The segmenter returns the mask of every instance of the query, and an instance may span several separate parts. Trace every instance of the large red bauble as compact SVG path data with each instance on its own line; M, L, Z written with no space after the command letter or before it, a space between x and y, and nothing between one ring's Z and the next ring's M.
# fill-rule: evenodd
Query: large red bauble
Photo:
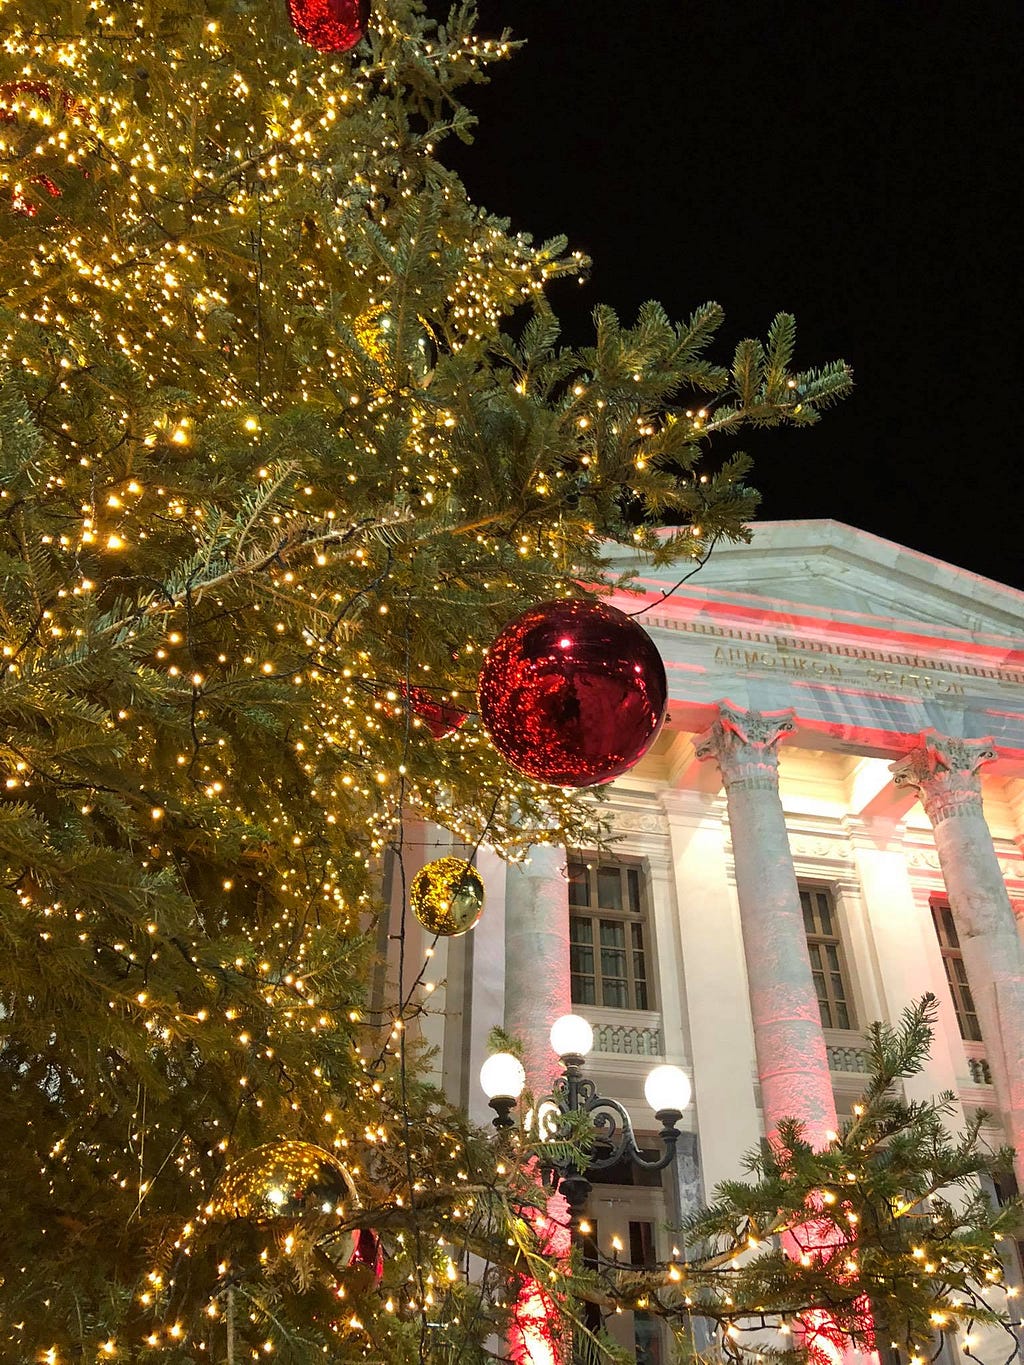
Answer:
M321 52L346 52L353 48L365 35L370 17L370 0L288 0L289 16L298 36L309 45Z
M546 602L528 610L504 628L492 645L480 675L478 692L481 718L496 748L515 769L538 781L563 787L583 787L608 782L631 768L649 747L665 719L667 684L664 666L651 637L631 618L604 603L582 600Z

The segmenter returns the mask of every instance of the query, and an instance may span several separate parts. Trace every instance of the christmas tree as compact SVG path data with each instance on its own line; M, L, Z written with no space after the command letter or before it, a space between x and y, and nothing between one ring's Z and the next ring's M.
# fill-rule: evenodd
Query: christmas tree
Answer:
M373 1015L366 998L383 856L400 854L405 811L512 854L538 835L585 843L600 825L593 801L520 778L496 755L473 714L478 663L497 631L526 606L600 586L606 542L696 564L721 536L739 537L756 504L742 453L705 462L708 440L750 425L809 423L850 385L844 365L795 371L792 319L777 317L765 342L743 341L727 369L706 359L721 313L709 304L678 326L651 303L630 327L598 309L591 348L562 350L547 290L587 268L561 241L538 245L474 205L442 159L445 138L468 136L472 120L458 93L511 51L508 38L482 39L466 6L439 24L408 0L380 4L279 4L5 0L0 93L0 266L7 289L0 320L0 560L4 579L0 834L0 1107L5 1135L0 1327L4 1359L291 1360L483 1356L531 1247L520 1213L533 1185L507 1161L421 1080L404 1024L419 1007L413 963L394 1008ZM466 1282L460 1256L509 1247L496 1277ZM318 1207L291 1207L288 1173L324 1195Z

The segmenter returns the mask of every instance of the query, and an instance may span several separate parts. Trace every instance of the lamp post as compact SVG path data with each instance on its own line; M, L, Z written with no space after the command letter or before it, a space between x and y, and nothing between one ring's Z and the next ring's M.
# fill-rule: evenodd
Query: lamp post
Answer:
M551 1029L551 1043L564 1068L551 1093L537 1101L535 1119L539 1136L550 1141L564 1140L572 1136L574 1121L583 1115L590 1115L597 1137L581 1161L541 1158L551 1182L567 1201L575 1230L592 1188L585 1171L606 1169L625 1159L644 1170L661 1171L673 1161L679 1136L677 1126L691 1097L690 1080L680 1068L667 1065L656 1066L645 1080L645 1096L662 1128L659 1135L663 1150L659 1158L647 1159L641 1155L629 1113L619 1101L599 1095L595 1082L584 1076L585 1058L593 1048L593 1029L585 1018L570 1014L557 1019ZM497 1114L494 1124L499 1129L511 1126L510 1113L523 1090L522 1068L510 1054L496 1054L486 1060L481 1070L481 1084ZM508 1065L516 1062L518 1072Z

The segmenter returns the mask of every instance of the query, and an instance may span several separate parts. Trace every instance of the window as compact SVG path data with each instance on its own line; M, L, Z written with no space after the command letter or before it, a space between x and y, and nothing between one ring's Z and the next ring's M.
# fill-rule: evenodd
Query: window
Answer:
M645 1221L631 1221L629 1223L630 1263L634 1268L651 1269L656 1268L657 1258L653 1223Z
M855 1027L850 990L838 925L838 919L831 891L826 887L800 886L799 892L812 974L823 1028L847 1030Z
M634 1315L634 1348L637 1365L662 1365L662 1341L657 1319L648 1313L637 1311ZM657 1263L654 1226L653 1222L629 1220L629 1257L633 1268L653 1269Z
M571 999L574 1004L609 1008L645 1010L650 1008L645 941L642 873L639 866L615 862L587 863L578 855L570 855L568 865L570 920Z
M948 902L934 899L931 904L932 917L940 947L945 973L951 996L961 1037L966 1040L978 1042L982 1041L980 1026L967 976L961 948L952 912Z

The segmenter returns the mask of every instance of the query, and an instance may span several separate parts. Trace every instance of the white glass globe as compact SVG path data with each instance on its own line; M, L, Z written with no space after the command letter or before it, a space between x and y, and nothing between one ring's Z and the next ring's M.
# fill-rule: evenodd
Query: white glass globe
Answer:
M593 1029L588 1021L579 1015L569 1014L558 1018L551 1028L550 1037L551 1047L560 1058L569 1055L586 1056L592 1050L594 1041Z
M522 1063L511 1053L503 1052L490 1055L482 1065L480 1073L480 1084L489 1101L498 1098L517 1100L524 1090L526 1075Z
M682 1113L690 1102L692 1090L690 1079L681 1068L671 1065L661 1065L652 1069L646 1078L644 1088L645 1096L650 1107L656 1114L663 1111L670 1111Z

